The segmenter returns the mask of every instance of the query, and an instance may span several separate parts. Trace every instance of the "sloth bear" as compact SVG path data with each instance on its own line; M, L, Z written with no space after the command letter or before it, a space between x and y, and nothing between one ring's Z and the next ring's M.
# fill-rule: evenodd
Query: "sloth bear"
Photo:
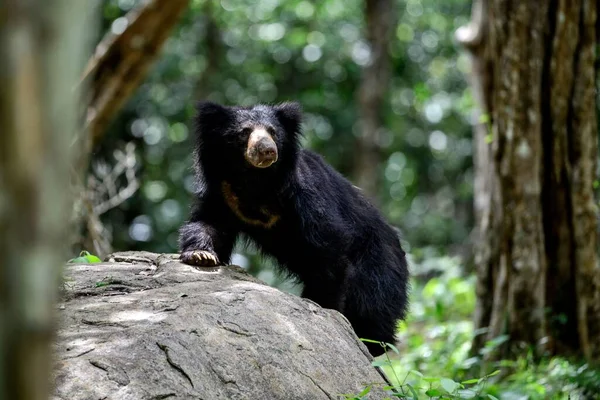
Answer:
M315 153L300 148L301 122L301 107L295 102L247 107L221 105L202 101L197 107L196 126L195 165L198 187L190 218L180 229L179 244L182 262L196 266L210 266L229 262L236 239L240 234L255 243L262 253L274 257L282 270L304 284L302 295L323 307L337 310L347 317L359 337L393 343L397 322L404 317L407 309L408 273L407 262L396 232L360 191ZM373 356L383 354L383 347L374 343L365 343Z

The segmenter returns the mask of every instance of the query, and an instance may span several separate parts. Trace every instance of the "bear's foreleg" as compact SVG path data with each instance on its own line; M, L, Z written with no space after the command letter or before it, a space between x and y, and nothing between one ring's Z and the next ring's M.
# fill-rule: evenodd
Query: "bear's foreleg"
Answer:
M180 259L187 264L197 266L211 266L223 264L229 262L235 241L236 234L223 227L218 227L205 221L192 221L180 227L179 246L181 253Z

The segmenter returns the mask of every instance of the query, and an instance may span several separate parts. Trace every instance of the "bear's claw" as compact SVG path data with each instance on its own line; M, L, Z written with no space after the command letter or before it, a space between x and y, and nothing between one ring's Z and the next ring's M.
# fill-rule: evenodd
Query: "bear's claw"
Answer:
M219 264L218 258L212 253L208 251L187 251L189 252L184 252L180 255L180 259L183 263L195 266L215 266Z

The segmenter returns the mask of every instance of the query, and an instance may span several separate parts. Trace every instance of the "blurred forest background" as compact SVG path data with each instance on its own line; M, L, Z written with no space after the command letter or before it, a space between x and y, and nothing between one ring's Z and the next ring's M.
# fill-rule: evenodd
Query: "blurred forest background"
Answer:
M109 127L93 154L93 173L100 182L113 179L114 151L124 151L128 142L135 145L135 179L120 187L140 187L122 198L123 202L101 214L101 219L111 236L112 248L164 252L177 252L177 230L187 216L193 185L191 166L192 120L195 100L207 99L228 104L246 104L298 100L305 109L305 146L318 152L344 175L353 179L358 155L363 149L357 139L359 135L357 90L361 80L361 71L371 57L365 37L365 21L362 2L337 0L315 1L192 1L171 34L151 72ZM376 192L381 208L391 223L401 230L408 250L413 256L444 254L468 254L470 233L473 225L472 208L473 186L471 128L472 100L465 76L469 69L468 61L453 41L453 31L470 20L470 1L401 0L397 2L399 16L391 47L391 76L387 95L381 107L383 126L377 137L379 149L375 167L380 180ZM103 3L104 30L119 33L123 28L123 15L135 6L135 0L110 0ZM263 278L274 282L267 263L255 257L253 251L239 248L235 262L257 273L266 268Z
M142 250L177 253L178 229L187 217L194 188L192 154L194 101L203 99L241 105L297 100L304 106L304 145L320 154L340 172L365 189L400 233L410 259L412 286L410 316L398 326L399 343L383 366L393 383L414 398L563 399L597 399L600 392L600 281L597 238L599 181L597 136L598 4L590 0L559 1L428 0L162 0L99 0L100 28L93 44L97 46L83 74L90 89L81 105L90 135L84 135L74 169L87 172L83 181L74 182L75 212L80 229L71 243L72 258L84 250L102 257L115 250ZM19 163L9 150L22 136L17 122L5 144L0 162L0 184L15 189L0 216L15 226L23 225L12 210L29 209L20 200L20 177L7 172ZM240 245L232 261L271 285L299 294L298 287L278 276L269 260ZM19 245L28 250L29 232L24 228L0 241L14 271L20 271ZM61 160L65 170L48 168L58 183L66 179L67 160ZM59 239L40 229L49 239L41 248L54 249ZM12 339L27 343L19 328L12 330ZM0 105L10 111L12 97L4 96ZM28 91L14 84L13 99ZM48 48L46 66L58 66ZM50 218L58 230L63 213ZM37 297L37 306L50 307L42 295ZM27 362L22 362L22 376L27 376ZM29 197L39 202L35 189ZM38 128L40 144L45 132Z

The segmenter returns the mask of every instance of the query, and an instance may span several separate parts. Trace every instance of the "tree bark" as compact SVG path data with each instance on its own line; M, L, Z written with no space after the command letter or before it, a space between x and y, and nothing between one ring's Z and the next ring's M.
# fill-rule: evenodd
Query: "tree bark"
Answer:
M597 2L590 0L479 0L474 3L471 24L458 30L457 37L470 52L473 63L472 84L475 98L490 130L481 124L475 128L475 208L480 239L476 250L478 304L475 315L475 328L486 332L476 338L473 346L477 351L486 341L503 334L509 335L511 349L530 344L550 353L581 353L589 360L600 358L600 269L597 258L597 211L593 192L598 152L595 77L595 48L597 44Z
M80 98L73 90L83 69L90 37L95 25L89 18L94 12L87 2L22 0L8 0L3 3L0 19L0 124L2 130L0 140L0 399L47 399L51 360L50 342L54 332L54 308L64 260L70 208L69 176L73 158L72 145L77 129L77 107Z
M207 62L207 66L200 76L196 84L194 92L194 101L205 100L213 88L211 84L214 80L215 76L220 70L221 64L225 51L224 44L222 41L222 33L215 16L214 5L214 1L210 0L205 3L203 11L206 25L206 32L204 40L205 44Z
M189 0L172 0L166 1L150 0L142 3L140 7L133 9L124 17L127 22L124 31L118 34L110 33L97 45L95 55L89 60L83 80L92 79L91 86L91 98L87 115L86 127L90 136L87 146L93 147L99 141L109 122L132 94L146 74L182 13L187 7Z
M380 137L383 126L382 108L390 81L391 67L391 58L389 50L397 20L395 5L392 0L365 0L366 37L370 48L370 61L364 68L358 94L360 136L357 143L355 174L356 183L371 199L377 200L381 173L380 172L381 160Z

